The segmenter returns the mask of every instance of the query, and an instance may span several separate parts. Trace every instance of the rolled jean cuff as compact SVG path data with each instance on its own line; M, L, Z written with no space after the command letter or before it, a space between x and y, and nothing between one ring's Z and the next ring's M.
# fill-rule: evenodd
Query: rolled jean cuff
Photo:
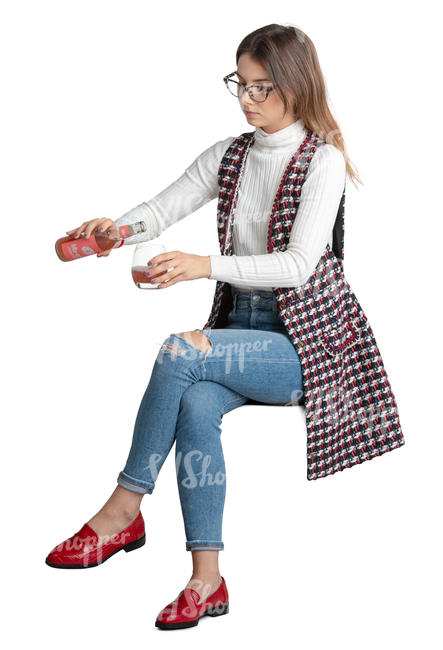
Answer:
M224 550L224 546L223 542L219 541L207 540L193 540L189 541L186 541L186 551L201 550Z
M117 478L117 483L122 486L130 490L138 493L147 494L151 494L154 488L154 485L134 478L128 475L121 471Z

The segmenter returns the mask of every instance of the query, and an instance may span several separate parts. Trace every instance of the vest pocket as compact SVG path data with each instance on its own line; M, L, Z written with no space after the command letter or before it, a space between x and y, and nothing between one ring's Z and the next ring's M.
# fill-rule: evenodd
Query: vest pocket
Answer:
M346 322L343 334L341 336L338 330L331 329L326 332L320 331L319 334L319 340L326 352L332 357L337 358L342 353L361 339L361 334L352 322L346 316Z

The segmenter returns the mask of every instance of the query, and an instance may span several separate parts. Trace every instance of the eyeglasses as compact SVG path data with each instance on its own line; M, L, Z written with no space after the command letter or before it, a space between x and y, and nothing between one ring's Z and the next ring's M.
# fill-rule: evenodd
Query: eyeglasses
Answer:
M268 86L252 84L248 86L238 80L237 76L234 80L232 77L237 73L234 72L222 78L231 94L240 99L242 96L245 90L247 90L250 98L256 102L263 102L267 99L269 92L273 90L273 86Z

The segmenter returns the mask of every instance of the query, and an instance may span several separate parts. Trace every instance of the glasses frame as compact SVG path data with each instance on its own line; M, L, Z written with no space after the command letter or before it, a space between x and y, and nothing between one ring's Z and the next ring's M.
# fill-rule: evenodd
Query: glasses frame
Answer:
M264 86L261 84L251 84L247 86L231 78L233 76L237 74L235 71L223 77L223 80L228 90L231 94L239 99L243 96L244 91L247 90L249 96L252 101L259 103L266 101L270 92L274 90L274 86ZM252 96L251 91L252 86L253 87L259 88L263 89L264 88L266 92L266 97L262 100L257 100ZM235 94L230 90L228 81L230 80L235 83L239 86L245 86L241 94Z

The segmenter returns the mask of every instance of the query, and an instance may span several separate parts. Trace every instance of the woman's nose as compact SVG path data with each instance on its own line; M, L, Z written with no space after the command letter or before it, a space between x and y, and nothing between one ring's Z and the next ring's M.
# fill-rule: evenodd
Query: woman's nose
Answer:
M248 91L244 91L242 97L240 98L239 99L241 106L244 111L248 110L253 111L252 102L247 92Z

